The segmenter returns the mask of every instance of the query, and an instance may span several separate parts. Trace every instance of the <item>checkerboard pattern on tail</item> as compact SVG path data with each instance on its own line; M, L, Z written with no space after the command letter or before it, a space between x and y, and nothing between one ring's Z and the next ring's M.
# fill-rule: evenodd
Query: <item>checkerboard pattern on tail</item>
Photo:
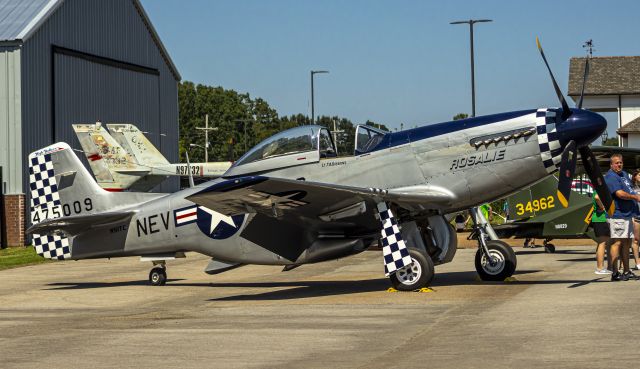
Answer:
M36 250L36 253L41 256L48 259L55 259L60 260L69 259L71 256L68 237L57 235L39 235L33 234L33 244Z
M51 152L44 154L36 152L31 154L29 158L30 190L31 190L30 209L33 224L38 223L48 218L61 213L59 209L61 205ZM33 243L36 253L41 256L48 259L60 260L69 259L71 256L71 252L68 238L60 235L45 235L33 234ZM52 210L58 208L56 212Z
M59 196L55 176L51 154L46 154L37 156L32 154L29 158L30 165L29 168L30 179L31 199L31 206L32 210L37 207L51 208L60 204Z
M401 235L397 221L392 212L385 202L379 202L377 206L378 211L382 225L381 237L384 261L385 275L387 276L404 267L410 265L412 261L405 243Z
M562 152L562 148L558 139L556 128L556 112L548 109L539 109L536 114L536 122L540 153L544 166L548 173L553 173L558 169L561 161Z

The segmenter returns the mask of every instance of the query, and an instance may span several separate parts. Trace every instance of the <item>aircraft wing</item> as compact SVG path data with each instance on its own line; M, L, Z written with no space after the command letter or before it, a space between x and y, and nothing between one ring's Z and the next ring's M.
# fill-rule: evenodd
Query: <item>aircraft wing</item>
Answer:
M88 230L117 224L130 219L134 213L133 211L128 211L124 212L114 212L99 214L74 216L52 219L48 219L33 225L27 229L27 234L51 234L57 232L63 232L69 236L73 236L79 234Z
M346 218L364 213L368 209L376 209L376 203L380 201L389 201L399 203L421 203L432 209L448 207L455 199L448 190L423 186L384 190L305 181L257 176L235 178L217 183L185 199L229 216L249 212L254 212L277 218L283 217L287 218L298 217L328 221Z

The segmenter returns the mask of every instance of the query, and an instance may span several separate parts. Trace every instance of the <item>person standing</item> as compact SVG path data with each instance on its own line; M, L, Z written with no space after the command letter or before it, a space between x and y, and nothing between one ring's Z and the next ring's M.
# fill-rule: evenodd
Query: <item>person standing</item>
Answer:
M635 270L640 270L640 257L639 253L640 233L640 201L636 210L636 214L633 219L634 229L634 234L635 242L633 242L631 247L633 256L635 261ZM637 193L635 194L640 194L640 170L636 169L633 173L631 179L633 190Z
M596 250L596 267L595 274L603 275L612 274L611 267L611 263L609 263L609 269L604 267L604 262L605 250L610 239L610 230L607 221L605 208L594 190L592 198L593 204L593 209L591 217L591 227L593 228L596 238L597 245Z
M633 227L632 218L636 213L637 205L637 201L640 201L640 196L633 191L629 175L623 171L623 160L621 154L613 154L610 159L610 169L604 177L606 183L615 203L615 210L613 216L607 220L610 228L611 243L610 250L610 257L612 272L611 280L614 281L636 279L636 276L629 270L629 250L633 237ZM618 258L622 256L623 273L620 274L618 266Z

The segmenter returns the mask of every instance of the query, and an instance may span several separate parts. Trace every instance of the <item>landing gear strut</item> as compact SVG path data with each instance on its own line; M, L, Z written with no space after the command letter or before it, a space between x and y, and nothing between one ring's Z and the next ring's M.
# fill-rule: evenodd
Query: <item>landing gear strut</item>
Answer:
M511 247L504 242L499 240L492 231L489 224L476 207L469 210L474 224L475 232L477 233L479 246L475 259L475 265L477 272L482 280L489 281L501 281L508 277L512 276L515 271L517 264L517 259L515 253Z
M398 225L397 220L391 210L385 202L378 202L377 208L382 227L380 243L382 244L385 273L389 278L394 288L400 291L413 291L427 286L432 280L434 276L434 265L429 255L425 252L416 248L408 248L403 238Z
M149 274L149 280L150 284L154 286L158 286L165 285L167 280L166 267L164 262L158 263L154 263L154 268L152 268Z

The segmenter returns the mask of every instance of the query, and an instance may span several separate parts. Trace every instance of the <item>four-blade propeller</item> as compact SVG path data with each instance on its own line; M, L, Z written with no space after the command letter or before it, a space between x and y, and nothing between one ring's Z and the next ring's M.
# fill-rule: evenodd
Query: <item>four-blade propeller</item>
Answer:
M578 148L585 171L594 186L595 190L608 213L611 217L615 208L612 197L601 173L596 159L592 151L589 146L583 146ZM576 150L577 146L575 141L571 140L566 145L563 152L559 170L557 196L563 206L567 208L571 190L571 186L575 173L577 155ZM550 75L554 88L562 106L561 120L558 125L562 124L570 117L572 113L554 77L550 67L547 61L538 38L536 36L536 42L541 55ZM585 86L589 70L588 58L587 58L583 80L581 96L577 108L581 110L583 99Z

